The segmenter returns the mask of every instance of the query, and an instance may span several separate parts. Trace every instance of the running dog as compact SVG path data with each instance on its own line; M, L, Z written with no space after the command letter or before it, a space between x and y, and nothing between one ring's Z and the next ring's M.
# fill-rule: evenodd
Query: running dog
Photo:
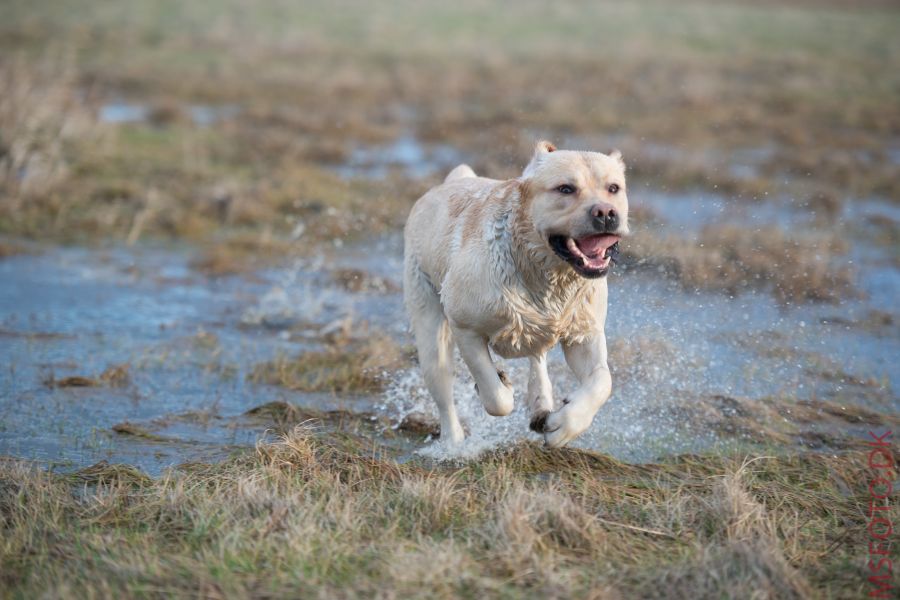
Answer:
M550 142L541 141L520 177L503 181L478 176L467 164L453 168L443 183L431 189L415 203L405 227L404 298L410 317L424 380L439 409L441 436L455 445L465 439L452 396L454 373L454 341L475 381L480 400L489 415L506 416L514 409L513 388L505 373L496 368L490 350L504 358L527 357L531 363L526 399L530 414L530 429L542 434L547 445L559 448L584 432L612 392L604 328L607 312L607 278L621 238L629 234L624 160L620 154L557 150ZM581 384L555 408L547 368L546 353L559 342L567 362Z

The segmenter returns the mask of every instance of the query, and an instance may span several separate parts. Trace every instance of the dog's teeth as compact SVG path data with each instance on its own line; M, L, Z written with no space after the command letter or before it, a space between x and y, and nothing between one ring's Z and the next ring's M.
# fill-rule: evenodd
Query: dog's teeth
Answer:
M609 247L607 249L604 255L604 258L609 258L615 261L619 253L619 246L617 241L616 243Z

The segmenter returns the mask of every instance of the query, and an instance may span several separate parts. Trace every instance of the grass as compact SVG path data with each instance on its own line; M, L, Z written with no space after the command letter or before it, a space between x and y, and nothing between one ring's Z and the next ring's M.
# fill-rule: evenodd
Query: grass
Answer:
M527 1L501 18L489 4L463 1L450 7L436 3L384 7L381 11L335 10L322 3L305 3L301 8L266 2L247 11L240 0L199 7L162 3L124 14L114 3L91 1L95 35L85 36L80 22L49 4L10 3L7 8L5 47L31 65L48 39L72 49L63 71L77 89L88 81L97 97L124 93L172 115L189 102L243 106L243 112L228 124L229 131L193 132L175 117L128 130L180 132L170 154L212 180L223 155L240 156L237 172L267 176L274 158L287 151L296 164L314 165L344 157L355 141L386 139L408 128L429 139L447 141L472 154L477 166L507 174L530 146L536 129L549 136L592 138L594 143L623 143L636 176L660 178L673 185L730 186L753 193L780 189L785 175L802 187L852 194L896 192L884 143L900 126L894 95L899 81L888 66L900 58L893 11L878 3L857 11L801 3L779 7L708 1L680 5L651 1L623 4L597 3L563 6L549 12L544 5ZM764 161L760 181L750 186L726 175L715 155L774 142L778 145ZM649 144L670 146L670 155L654 158L640 150ZM122 140L128 156L139 140Z
M475 0L392 4L375 11L354 0L339 10L321 1L294 6L227 0L203 5L139 2L127 10L106 0L86 1L87 23L56 1L37 4L18 1L6 3L0 35L0 82L9 92L0 97L0 233L30 238L93 243L113 239L131 244L147 238L187 239L207 248L195 266L212 276L244 273L290 254L312 253L333 240L398 230L414 200L438 177L347 181L333 172L360 145L387 142L402 134L455 147L478 171L499 177L516 176L536 137L551 137L566 147L623 148L633 182L658 188L716 191L730 202L803 199L827 238L845 233L836 209L859 198L877 197L895 201L900 195L890 146L900 139L899 73L900 49L895 6L875 0L849 10L846 2L739 3L726 1L559 4L521 2L512 13ZM670 271L687 285L734 293L767 275L782 279L773 289L782 301L827 300L843 293L849 282L843 270L811 256L810 240L790 236L767 243L780 267L748 263L747 235L712 234L701 249L645 243L632 252L678 267ZM148 121L119 125L97 122L101 104L119 97L148 107ZM238 109L210 127L191 122L188 109L197 104ZM750 175L733 173L743 154L753 155ZM704 261L711 243L720 251Z
M770 289L782 303L837 300L855 292L845 268L846 239L864 235L841 221L844 208L865 197L897 202L900 191L892 150L900 136L900 37L895 2L832 0L749 3L726 0L547 3L525 0L509 10L481 0L398 2L375 8L358 0L295 3L228 0L205 3L9 0L0 14L0 258L35 249L34 242L137 244L147 239L186 240L200 250L192 266L210 277L249 273L295 254L327 253L334 241L399 230L413 201L441 175L348 181L335 172L356 149L411 135L427 144L449 144L482 174L516 176L537 137L553 138L563 147L624 150L636 207L643 187L719 194L731 205L804 199L810 228L756 232L725 224L708 226L695 240L641 231L622 248L632 262L660 267L685 286L732 294L751 289ZM866 593L866 507L871 476L857 442L824 438L816 423L843 430L896 423L874 412L844 407L839 400L717 397L672 402L675 415L743 440L755 456L680 456L658 464L628 465L594 453L521 444L456 466L397 459L359 415L309 410L282 401L263 405L250 414L270 421L285 437L217 465L189 464L152 479L131 466L102 463L63 475L14 459L0 459L0 597L404 597L768 598L859 597ZM405 353L384 337L351 338L341 329L320 349L255 365L249 379L304 392L374 392L382 387L380 372L404 363ZM618 377L641 376L628 365L671 358L678 349L648 337L613 348ZM394 284L355 268L333 271L334 283L354 293L395 292ZM103 103L122 99L148 108L147 121L113 125L97 120ZM817 440L843 453L759 456L760 448L815 446ZM191 121L191 105L237 108L209 127ZM54 381L53 385L127 385L127 372ZM874 313L838 324L885 332L895 324ZM897 246L896 223L884 216L873 239L890 250ZM123 421L114 430L149 441L170 441L139 425ZM414 436L434 435L435 423L418 415L400 426ZM835 373L871 397L882 388ZM212 351L219 342L205 334L193 342ZM0 330L0 337L54 336Z
M396 293L400 291L398 284L387 278L371 274L361 269L353 268L340 268L332 272L332 279L340 286L350 292L357 293Z
M786 304L813 301L835 302L856 295L851 269L841 261L848 248L846 240L837 234L829 232L803 233L789 232L779 228L753 229L727 223L705 226L696 239L678 235L661 236L650 230L643 230L625 245L623 258L636 266L661 267L690 290L723 291L732 295L749 290L771 290L776 300Z
M112 240L133 244L144 238L187 240L207 245L207 255L197 262L198 269L214 275L242 272L264 263L266 258L304 252L308 242L330 241L396 226L409 201L393 192L393 185L344 181L322 165L312 164L298 155L314 144L275 136L271 127L258 127L254 118L236 128L202 128L175 118L132 125L110 126L97 121L95 105L84 99L84 82L79 80L77 59L48 56L35 60L0 60L0 81L12 92L0 98L0 233L35 239L85 243ZM297 244L291 233L305 231L303 244ZM17 247L4 241L5 256ZM311 219L315 226L301 225ZM398 198L404 209L396 209Z
M285 250L299 250L288 237L300 221L314 217L317 226L309 228L306 239L321 240L351 236L367 229L359 218L347 218L345 213L363 215L363 204L385 193L376 186L364 186L343 180L319 166L296 163L292 154L253 167L254 157L233 150L241 144L258 144L260 139L242 140L246 133L231 134L176 123L110 127L97 123L91 107L76 102L80 87L62 71L64 64L51 60L43 69L7 76L7 85L26 90L0 99L3 137L0 143L0 232L27 237L91 243L99 239L114 239L131 244L148 237L198 241L239 260L250 254L283 256ZM372 228L383 227L388 210L375 208L366 212ZM220 275L222 259L211 259L200 268ZM34 124L30 127L13 126L22 122ZM281 147L266 149L283 153Z
M355 392L371 392L383 389L385 372L402 366L406 360L402 350L392 339L382 334L375 334L360 340L333 344L324 350L306 352L295 358L280 356L273 360L256 365L248 376L249 381L282 386L292 390L308 391Z
M672 398L664 410L685 428L701 432L714 432L727 444L734 442L741 448L758 452L784 452L786 448L817 449L839 448L844 449L862 449L861 441L869 429L892 428L900 425L900 419L893 415L868 409L848 402L818 399L802 400L787 395L758 398L735 397L723 395L699 396L686 394L685 396Z
M873 309L868 311L859 318L849 318L839 315L829 316L822 319L823 324L832 324L847 328L853 328L861 330L874 335L891 335L897 330L897 323L895 318L892 314L882 311Z
M171 439L166 437L155 434L143 427L126 421L115 425L112 427L112 431L122 435L131 436L151 441L162 442L172 441Z
M126 468L102 464L72 475L56 475L12 459L0 463L0 567L6 596L130 597L143 595L221 597L322 596L432 597L657 597L662 589L669 598L775 597L782 598L856 597L866 589L864 564L865 516L858 508L868 503L866 459L860 454L747 459L736 457L683 457L655 465L626 465L604 456L577 450L547 450L525 443L457 467L395 462L362 438L323 435L299 426L280 440L218 465L194 464L152 480Z
M23 245L11 242L0 240L0 261L2 259L27 253L27 249Z
M60 388L73 387L96 387L100 386L119 387L123 387L128 386L131 380L129 372L130 368L130 364L125 363L117 365L112 365L105 370L97 377L89 377L77 375L68 376L58 379L52 375L45 380L44 384L49 387L56 387Z

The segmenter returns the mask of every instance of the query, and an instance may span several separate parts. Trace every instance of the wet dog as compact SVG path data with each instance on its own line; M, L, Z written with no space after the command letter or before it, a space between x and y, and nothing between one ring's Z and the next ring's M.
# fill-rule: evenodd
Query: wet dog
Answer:
M424 380L440 411L441 437L457 444L465 438L453 402L454 341L474 379L481 402L489 415L504 416L513 411L513 389L506 375L495 367L490 350L505 358L527 357L531 364L526 396L533 430L543 434L547 445L560 447L583 433L612 392L604 329L607 311L607 278L620 239L629 233L624 163L620 154L557 150L550 142L540 142L520 178L503 181L480 177L467 165L460 165L415 203L405 228L404 300L410 316ZM581 384L555 410L546 359L547 352L559 342L567 362Z

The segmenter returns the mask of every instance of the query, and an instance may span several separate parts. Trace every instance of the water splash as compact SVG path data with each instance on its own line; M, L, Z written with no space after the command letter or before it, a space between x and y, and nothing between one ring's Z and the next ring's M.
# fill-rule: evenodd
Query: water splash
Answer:
M652 460L666 453L692 451L714 445L718 439L711 433L701 434L686 431L684 424L668 409L671 398L681 395L683 389L702 390L706 382L697 375L697 368L706 358L702 345L695 345L687 351L676 349L684 339L663 347L665 355L642 356L640 352L634 353L631 362L613 370L614 392L610 400L600 409L591 427L572 446L609 453L622 460L637 461ZM416 453L437 460L457 460L477 457L485 452L522 440L541 440L542 436L531 432L524 394L528 378L528 362L522 359L501 361L500 365L514 383L516 404L514 411L506 417L490 417L482 406L467 368L457 356L454 401L467 435L464 444L452 446L440 440L428 440ZM422 414L437 421L437 411L417 368L396 373L377 408L397 425L412 414ZM557 402L579 385L565 363L561 350L555 349L548 357L548 368Z
M415 453L437 460L457 460L474 458L489 450L523 439L539 439L538 435L528 431L528 419L521 390L517 390L516 407L510 415L503 417L493 417L486 413L474 388L474 382L462 361L456 358L456 379L454 387L454 400L460 420L466 433L466 438L463 444L451 445L440 439L430 439ZM415 368L396 373L384 394L383 401L376 407L398 425L411 414L420 413L437 420L438 416L436 406L425 386L419 370ZM504 361L503 368L514 382L523 382L527 380L527 361Z

